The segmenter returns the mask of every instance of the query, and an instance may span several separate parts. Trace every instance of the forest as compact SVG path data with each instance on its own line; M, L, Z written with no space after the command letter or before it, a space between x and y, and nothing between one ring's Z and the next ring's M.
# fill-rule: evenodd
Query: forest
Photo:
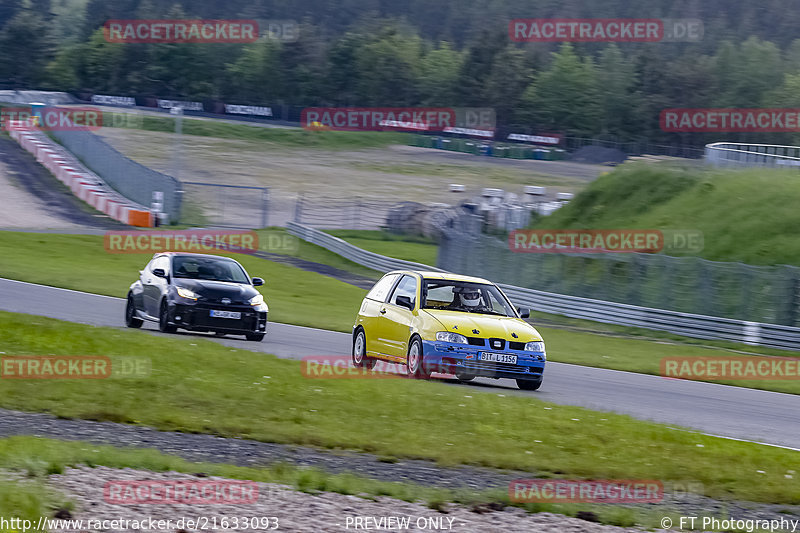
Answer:
M622 141L640 141L695 145L719 139L720 134L663 132L658 115L666 108L800 108L800 37L794 30L800 21L800 3L796 0L733 1L727 0L525 0L225 0L0 0L0 89L33 89L197 100L210 99L249 105L335 106L457 106L494 107L501 128L531 134L550 133ZM569 43L512 41L508 27L513 18L653 18L698 19L703 22L703 39L697 42ZM265 37L249 44L125 44L108 42L101 27L109 19L218 19L293 20L299 24L299 38L286 42ZM729 133L724 140L778 143L796 142L796 133Z

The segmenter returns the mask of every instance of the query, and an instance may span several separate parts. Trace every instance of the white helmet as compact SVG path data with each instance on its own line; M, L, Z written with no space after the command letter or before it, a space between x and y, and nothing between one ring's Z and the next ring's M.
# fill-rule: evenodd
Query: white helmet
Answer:
M472 287L456 287L454 291L460 295L461 303L466 307L479 307L481 299L481 295L479 289Z

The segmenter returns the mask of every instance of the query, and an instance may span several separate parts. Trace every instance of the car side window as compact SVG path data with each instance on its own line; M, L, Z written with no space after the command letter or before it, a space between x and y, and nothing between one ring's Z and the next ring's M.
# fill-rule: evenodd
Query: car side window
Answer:
M170 263L169 258L163 256L156 259L153 264L154 269L158 268L163 269L166 274L170 274L170 267L169 269Z
M376 283L366 296L366 298L383 302L385 302L389 292L400 274L393 274L384 276L384 277Z
M408 296L412 303L415 304L416 296L417 281L415 277L409 275L405 275L396 288L391 298L390 303L397 305L397 298L400 296Z

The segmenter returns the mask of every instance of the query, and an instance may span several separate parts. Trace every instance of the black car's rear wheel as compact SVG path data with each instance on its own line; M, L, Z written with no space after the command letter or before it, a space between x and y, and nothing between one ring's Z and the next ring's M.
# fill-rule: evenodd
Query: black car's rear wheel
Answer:
M254 341L259 342L263 340L266 334L262 333L256 333L254 334L246 334L246 339L249 341Z
M168 308L166 300L162 300L160 308L159 319L159 328L161 332L168 333L174 333L177 331L177 327L174 325L170 325L168 321Z
M522 390L533 391L538 390L542 384L542 380L535 381L533 380L529 380L517 379L516 381L518 388Z
M139 328L143 325L143 320L137 317L133 297L129 295L127 301L125 313L125 322L127 327L132 328Z

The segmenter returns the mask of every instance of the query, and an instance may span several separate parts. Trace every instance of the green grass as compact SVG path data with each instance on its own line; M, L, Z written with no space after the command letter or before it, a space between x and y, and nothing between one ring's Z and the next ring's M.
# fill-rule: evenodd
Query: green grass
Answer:
M0 232L0 248L6 251L0 255L0 271L2 277L124 298L128 288L151 256L146 254L108 254L103 248L102 237L94 236ZM794 352L720 342L701 341L655 332L563 319L568 327L537 327L547 343L549 360L574 364L659 375L661 359L666 356L715 356L729 354L712 347L697 346L699 342L724 349L738 349L759 354L798 357ZM265 277L266 285L260 288L270 306L270 321L349 332L361 301L366 291L323 275L241 254L234 254L252 276ZM293 241L299 248L272 250L330 265L367 277L376 277L380 274L356 265L329 251L302 241ZM800 393L800 381L719 381L728 384L787 393ZM343 232L332 232L351 241L350 233L372 245L397 243L410 249L432 247L429 243L398 240L380 241L380 232ZM281 229L259 231L262 245L269 245L268 235L283 237L287 234ZM590 327L610 335L576 331L576 327L585 329ZM656 339L632 339L625 336L646 334Z
M130 285L138 278L138 273L151 258L153 254L113 254L105 252L102 236L84 235L63 235L17 232L0 232L0 272L2 277L125 298ZM341 331L350 331L358 308L366 291L329 277L243 254L232 254L252 276L264 277L266 284L260 288L270 307L269 320Z
M408 144L409 134L398 132L355 132L333 131L312 131L295 128L276 128L199 119L183 118L182 130L183 134L218 138L262 141L290 147L323 149L330 150L352 150L384 147L395 144ZM115 125L131 125L133 129L171 133L175 131L175 119L171 117L137 116L135 120L126 120L126 117L116 117L117 113L110 113L110 120L106 119L106 124Z
M437 259L438 247L432 240L422 237L398 234L377 230L329 230L328 233L344 240L360 248L383 255L415 262L435 267Z
M284 227L271 227L255 231L259 236L259 247L262 251L295 257L305 260L330 266L377 281L383 273L364 267L322 247L310 243L289 234Z
M149 356L153 363L150 377L121 380L0 380L0 405L6 408L47 412L60 416L141 424L164 430L195 432L276 442L358 450L385 456L432 459L445 464L466 464L531 471L539 477L688 480L704 483L706 496L788 504L800 504L800 479L783 477L797 463L797 452L695 434L623 416L542 402L529 397L478 392L466 387L444 387L436 383L398 379L307 379L302 376L299 362L231 348L200 339L165 338L122 329L99 328L13 313L0 313L0 350L9 355L65 354Z
M796 236L796 228L800 226L800 212L797 208L797 200L800 195L800 182L796 171L767 169L717 170L693 165L628 163L599 178L578 194L573 201L553 214L538 221L534 228L637 228L699 230L704 233L704 250L697 255L714 261L737 261L755 265L800 264L800 241Z

